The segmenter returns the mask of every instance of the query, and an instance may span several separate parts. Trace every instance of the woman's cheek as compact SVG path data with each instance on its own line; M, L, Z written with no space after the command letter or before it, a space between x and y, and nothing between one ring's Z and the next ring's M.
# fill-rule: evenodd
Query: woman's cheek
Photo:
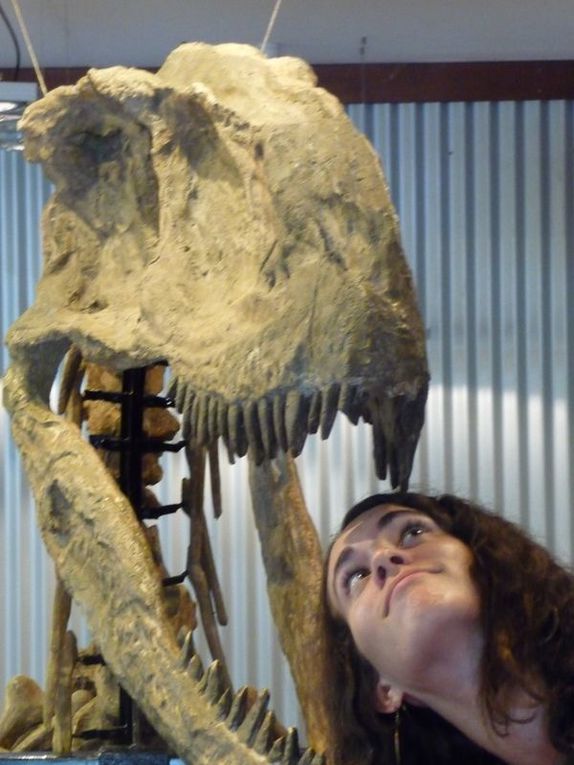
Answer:
M358 649L365 658L373 664L373 652L376 652L377 647L384 635L384 630L382 622L382 617L378 614L374 604L370 603L366 597L362 602L355 603L350 610L349 615L349 627L355 643Z

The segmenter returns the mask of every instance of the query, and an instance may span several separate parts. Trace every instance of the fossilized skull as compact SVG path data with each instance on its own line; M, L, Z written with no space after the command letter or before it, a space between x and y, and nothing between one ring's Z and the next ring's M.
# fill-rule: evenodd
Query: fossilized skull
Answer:
M22 123L28 159L42 163L56 189L44 213L44 270L34 305L14 324L7 339L14 362L5 381L6 402L38 501L42 532L65 581L70 566L75 566L74 596L83 602L110 665L162 734L195 763L209 762L209 747L197 744L197 729L208 730L198 714L166 707L168 698L195 694L192 681L178 668L176 646L163 632L156 578L145 541L123 498L76 430L49 411L48 393L65 350L74 343L86 359L120 370L167 360L174 376L173 389L188 438L202 445L223 437L231 457L250 452L257 464L283 450L298 455L309 432L328 435L338 409L355 422L361 417L373 424L376 469L381 478L389 465L393 485L406 485L423 416L428 380L423 333L410 276L400 245L397 221L377 157L367 141L356 132L337 100L317 86L309 66L292 58L267 59L249 46L188 44L173 52L157 74L119 68L90 72L76 86L57 89L28 109ZM114 573L130 565L133 572L117 583ZM225 762L242 761L222 752Z
M45 267L35 304L14 326L8 339L14 352L48 339L76 343L87 357L120 369L167 358L178 381L178 402L185 410L190 432L200 443L222 435L232 454L245 454L248 444L259 458L273 456L278 445L299 454L307 433L319 429L326 437L338 408L355 421L361 416L374 424L378 474L383 476L388 459L394 484L407 481L421 421L428 377L423 338L409 271L402 254L396 218L374 149L355 130L335 98L314 85L313 72L302 62L291 58L267 59L247 46L193 44L175 50L156 75L118 68L91 72L74 87L59 89L28 110L23 122L28 159L41 162L57 188L44 217Z

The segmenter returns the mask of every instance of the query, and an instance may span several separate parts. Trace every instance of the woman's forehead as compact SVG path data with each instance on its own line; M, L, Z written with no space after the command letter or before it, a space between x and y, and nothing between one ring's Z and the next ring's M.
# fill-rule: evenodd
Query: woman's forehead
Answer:
M385 503L371 508L358 516L342 531L336 542L336 543L349 544L370 537L379 531L381 518L393 518L399 513L409 513L420 514L420 511L407 507L399 505Z

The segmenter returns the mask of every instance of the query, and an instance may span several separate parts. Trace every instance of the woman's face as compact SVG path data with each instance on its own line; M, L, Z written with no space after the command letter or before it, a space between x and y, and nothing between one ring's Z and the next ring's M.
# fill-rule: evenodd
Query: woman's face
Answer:
M381 505L367 511L354 520L335 541L329 556L327 575L327 597L331 612L346 622L359 651L374 667L385 682L413 695L453 681L453 662L470 645L476 649L480 643L479 596L469 572L472 556L466 545L444 531L427 515L409 508L392 505Z

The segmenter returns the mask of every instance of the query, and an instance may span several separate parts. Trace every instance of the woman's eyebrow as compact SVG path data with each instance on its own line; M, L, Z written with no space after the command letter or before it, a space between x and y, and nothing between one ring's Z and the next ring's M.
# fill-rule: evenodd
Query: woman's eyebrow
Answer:
M380 531L389 525L399 516L406 514L419 514L418 510L414 510L409 508L403 508L391 511L390 511L380 517L377 523L377 530Z

